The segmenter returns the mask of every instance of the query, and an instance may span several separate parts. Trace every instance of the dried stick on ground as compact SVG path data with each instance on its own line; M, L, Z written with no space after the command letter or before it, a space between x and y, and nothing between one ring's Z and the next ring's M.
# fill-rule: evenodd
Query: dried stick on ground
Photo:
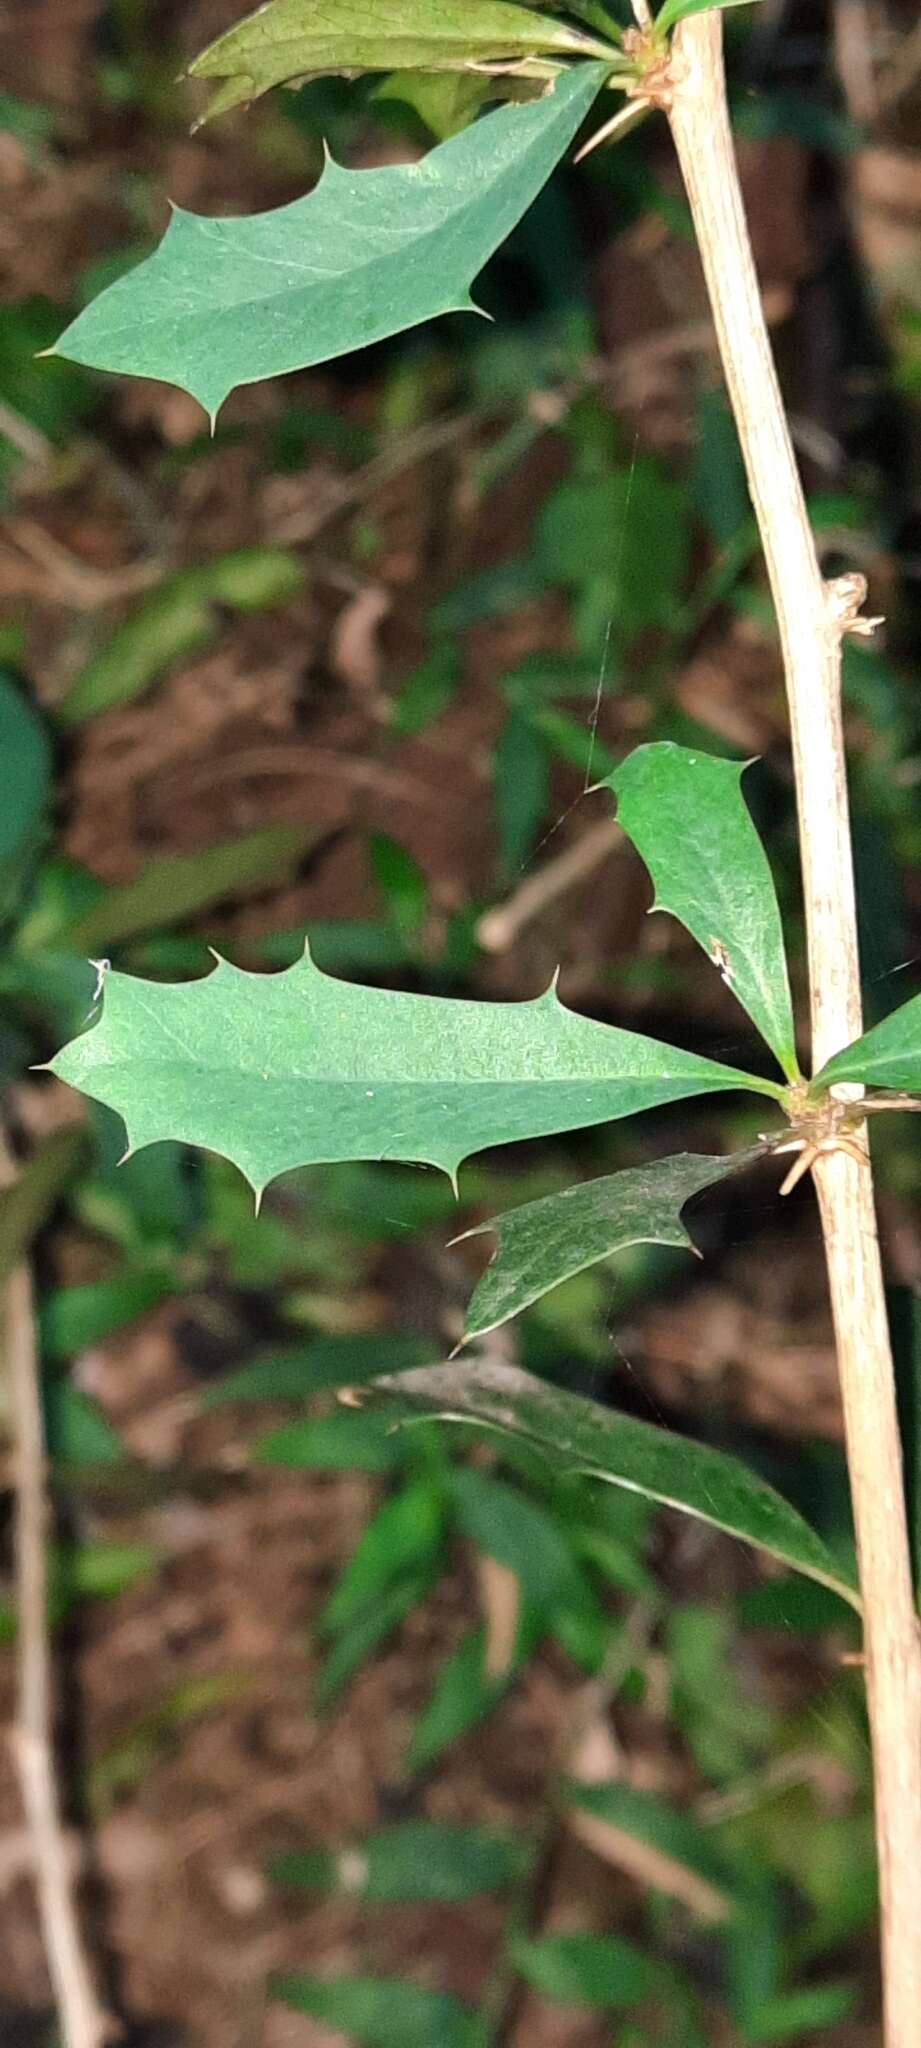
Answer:
M16 1468L16 1575L18 1618L18 1709L11 1740L31 1840L45 1946L63 2048L102 2048L109 2031L97 2001L79 1930L69 1852L61 1818L53 1762L51 1661L48 1636L47 1503L44 1479L45 1457L30 1273L23 1263L7 1282L5 1305L5 1350Z
M662 94L686 184L724 368L762 538L779 626L790 711L807 928L814 1064L817 1069L862 1031L861 998L840 689L842 635L872 628L858 613L866 589L858 576L825 583L819 567L765 326L739 185L725 94L721 15L712 11L684 22L676 33L669 79ZM869 1161L838 1151L817 1160L814 1170L828 1265L863 1600L867 1698L872 1737L880 1882L886 2048L917 2048L921 2010L921 1913L918 1908L918 1871L921 1864L921 1637L914 1603L894 1381Z

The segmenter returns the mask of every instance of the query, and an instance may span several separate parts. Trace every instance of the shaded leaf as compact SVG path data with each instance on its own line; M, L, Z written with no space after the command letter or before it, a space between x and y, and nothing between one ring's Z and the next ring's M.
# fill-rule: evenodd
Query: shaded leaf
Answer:
M670 1971L619 1937L577 1933L534 1940L522 1938L512 1941L512 1960L527 1983L544 1998L605 2008L628 2007L660 1994L675 1983Z
M370 1607L364 1608L338 1636L326 1657L315 1689L317 1704L322 1710L329 1706L354 1673L376 1649L429 1594L441 1565L435 1570L429 1569L396 1576Z
M43 1392L46 1439L49 1455L54 1461L69 1466L110 1466L122 1463L127 1455L121 1441L96 1405L64 1378L45 1381Z
M426 1570L441 1555L445 1520L445 1503L441 1488L425 1478L404 1485L385 1502L366 1528L315 1625L321 1634L335 1633L354 1622L362 1610L372 1605L394 1578Z
M617 798L617 819L644 859L655 884L654 909L671 912L692 933L761 1032L790 1080L798 1078L793 1015L779 907L765 851L739 787L745 765L666 742L643 746L631 753L606 782Z
M470 1232L467 1237L494 1231L498 1240L496 1253L478 1286L467 1311L464 1336L469 1339L494 1329L558 1284L615 1252L640 1243L657 1243L693 1251L694 1245L681 1220L681 1210L694 1194L752 1161L754 1151L724 1158L684 1154L592 1180L513 1209Z
M271 1874L279 1882L296 1888L340 1892L365 1902L418 1902L455 1903L505 1887L520 1873L524 1853L522 1843L513 1836L494 1834L482 1829L418 1819L389 1827L342 1851L320 1850L280 1855L272 1859Z
M35 710L8 670L0 668L0 757L3 763L3 803L0 809L0 910L6 910L6 893L21 881L21 864L27 852L36 845L51 787L51 753L45 730Z
M109 890L61 934L58 943L75 951L93 954L114 948L149 931L169 929L232 896L245 896L284 880L316 841L316 828L277 825L203 848L193 854L172 854L147 866L133 882Z
M176 209L160 249L81 313L57 343L57 353L97 368L175 383L193 394L213 419L232 389L337 357L450 311L473 310L470 284L534 199L569 144L605 81L605 65L580 64L535 105L499 109L413 164L351 172L329 160L313 193L269 213L213 220Z
M434 1347L428 1340L410 1335L384 1333L373 1336L320 1337L298 1347L262 1354L206 1390L201 1405L211 1407L234 1403L307 1400L319 1392L359 1384L383 1370L403 1371L426 1363Z
M42 1356L46 1362L61 1362L98 1343L148 1310L175 1291L175 1277L171 1272L158 1266L129 1269L106 1280L54 1290L41 1301L38 1320Z
M343 1977L328 1980L300 1975L277 1979L273 1986L275 1996L294 2009L347 2033L369 2048L471 2048L471 2012L452 1996L396 1979L355 1979Z
M147 601L125 620L75 678L55 713L58 724L69 730L105 710L137 699L171 666L216 641L221 630L220 607L244 613L280 606L295 596L303 586L303 568L293 551L274 546L254 546L202 563L166 579Z
M815 1078L813 1086L817 1089L844 1082L867 1083L882 1089L921 1091L921 994L896 1010L860 1038L831 1058Z
M791 1504L732 1456L544 1383L511 1366L484 1363L471 1366L444 1365L376 1381L371 1390L371 1397L394 1404L397 1414L428 1414L463 1422L474 1422L524 1438L547 1452L557 1469L581 1472L639 1492L744 1540L834 1589L855 1608L859 1603L854 1581L841 1563Z
M576 1576L572 1554L556 1519L514 1488L478 1470L461 1468L448 1475L451 1497L461 1529L471 1543L512 1572L530 1598L553 1606L567 1590L574 1591Z
M496 1004L410 995L356 986L327 977L306 957L278 975L253 975L222 962L206 980L165 986L114 973L107 977L101 1020L50 1063L56 1075L119 1112L126 1124L131 1152L163 1139L177 1139L219 1152L239 1166L257 1191L288 1169L312 1163L371 1158L428 1162L453 1175L464 1156L488 1146L596 1123L699 1093L747 1088L777 1098L778 1086L637 1035L581 1018L561 1005L554 989L532 1002Z
M686 573L690 549L690 524L687 488L671 480L653 460L642 458L599 477L573 476L562 483L547 500L536 522L534 541L535 556L546 577L582 589L596 587L614 646L650 628L672 629L677 597Z
M513 1677L534 1646L538 1633L533 1614L525 1610L521 1619L513 1659L499 1677L491 1677L487 1670L487 1641L485 1628L479 1627L468 1634L440 1668L429 1701L418 1718L408 1752L407 1765L412 1772L428 1769L459 1737L482 1721L507 1691Z
M278 85L304 82L309 77L330 73L466 71L477 66L524 62L541 57L618 56L609 44L510 0L334 0L332 7L313 0L272 0L217 39L189 67L190 78L223 79L203 119L256 99Z
M266 1436L255 1449L254 1456L259 1463L311 1470L358 1470L374 1473L388 1473L402 1458L401 1448L378 1418L342 1413L293 1423Z

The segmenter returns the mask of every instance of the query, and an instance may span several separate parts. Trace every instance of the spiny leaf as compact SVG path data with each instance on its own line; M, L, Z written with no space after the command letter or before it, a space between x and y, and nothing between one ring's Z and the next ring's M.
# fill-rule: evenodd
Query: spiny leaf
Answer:
M258 98L275 87L330 73L466 71L480 65L530 63L539 57L599 57L615 55L609 44L510 0L271 0L217 39L190 65L189 77L222 80L202 119L207 119Z
M464 1337L471 1339L499 1326L559 1283L617 1251L639 1243L656 1243L693 1251L694 1245L681 1220L681 1210L694 1194L751 1161L755 1152L723 1158L684 1154L592 1180L518 1207L466 1234L471 1237L492 1230L498 1238L497 1252L478 1285L467 1312Z
M750 1543L832 1589L853 1607L860 1607L853 1576L791 1504L731 1455L607 1408L543 1382L511 1366L485 1362L470 1366L443 1365L377 1380L370 1391L371 1399L394 1404L397 1414L426 1414L462 1422L473 1422L526 1439L546 1451L556 1468L594 1476L681 1511Z
M642 1036L581 1018L561 1005L554 988L530 1003L493 1004L411 995L358 986L324 975L307 956L277 975L249 974L221 961L213 974L198 982L164 986L113 972L106 980L101 1020L52 1061L53 1072L124 1117L131 1151L170 1137L218 1152L238 1165L257 1191L288 1169L323 1162L376 1159L428 1162L453 1176L463 1157L489 1146L592 1124L699 1093L747 1089L777 1097L777 1086Z
M531 204L572 140L611 68L586 62L561 77L537 104L500 109L435 149L418 163L352 172L329 160L314 192L272 212L219 220L176 210L159 250L82 311L58 342L55 353L99 369L158 379L187 389L213 418L232 389L337 357L450 311L476 310L470 295L472 281Z
M878 1088L916 1092L921 1090L921 994L909 1001L827 1062L817 1077L814 1085L823 1087L846 1082L873 1084Z
M655 909L671 911L700 943L767 1042L790 1080L799 1079L793 1016L779 908L767 858L739 787L745 765L668 743L659 743L636 748L606 782L616 796L618 819L650 870L656 889Z

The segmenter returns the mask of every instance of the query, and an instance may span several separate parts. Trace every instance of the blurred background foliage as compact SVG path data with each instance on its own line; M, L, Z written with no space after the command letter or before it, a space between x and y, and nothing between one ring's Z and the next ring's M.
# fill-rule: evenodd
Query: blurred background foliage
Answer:
M757 544L668 139L651 124L553 182L486 276L491 324L456 318L326 369L234 395L213 437L186 396L35 359L75 311L151 246L173 200L202 211L247 212L296 196L320 170L323 144L354 165L396 161L464 118L451 92L332 81L277 95L191 139L180 65L236 14L228 0L20 0L0 11L0 498L0 760L0 1061L20 1179L0 1218L2 1272L32 1246L55 1511L52 1582L64 1798L87 1864L87 1927L109 1996L136 2048L330 2048L344 2037L378 2048L666 2048L784 2042L870 2048L877 2025L870 1785L852 1616L831 1593L785 1576L713 1532L471 1430L401 1429L336 1397L379 1374L446 1355L488 1246L447 1242L497 1208L672 1149L733 1149L752 1141L753 1117L722 1100L480 1159L462 1171L459 1206L443 1177L389 1166L315 1169L275 1185L258 1220L234 1170L163 1146L120 1165L121 1129L34 1070L92 1011L102 959L156 978L206 972L212 946L253 969L288 965L309 933L319 965L361 981L482 996L530 997L557 971L570 1004L745 1064L759 1057L740 1011L676 926L647 918L647 882L589 785L639 739L678 739L760 762L747 786L781 889L801 1003L803 963L783 694ZM735 111L756 252L824 564L866 571L885 636L848 649L845 676L869 1017L913 993L921 950L918 651L921 622L921 52L913 7L898 0L765 0L727 21ZM704 1263L641 1247L557 1290L485 1346L546 1378L743 1454L846 1551L850 1538L834 1367L809 1190L782 1204L766 1166L694 1205ZM54 2040L15 1789L0 1789L5 2041L44 2048ZM896 1335L910 1401L921 1252L918 1143L911 1119L879 1119L873 1136ZM12 1702L14 1605L0 1606L4 1704Z

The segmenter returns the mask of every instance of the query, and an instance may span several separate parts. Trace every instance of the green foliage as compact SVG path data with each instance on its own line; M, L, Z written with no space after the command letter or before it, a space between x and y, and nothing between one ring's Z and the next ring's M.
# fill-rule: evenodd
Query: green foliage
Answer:
M116 630L112 637L76 676L56 712L57 722L68 731L104 711L141 697L171 666L214 643L221 632L221 608L242 613L272 608L293 599L303 585L303 570L291 551L274 547L251 547L167 577L152 596Z
M279 1979L274 1986L276 1996L293 2009L351 2035L369 2048L471 2048L471 2015L459 2000L448 1994L396 1979L340 1978L328 1980L300 1975Z
M740 765L666 742L635 749L607 782L617 798L617 818L651 870L656 892L653 909L671 912L690 930L770 1045L789 1080L799 1079L792 1008L779 907L766 855L741 794Z
M819 1090L844 1082L861 1082L892 1090L921 1091L921 995L899 1008L855 1042L830 1059L815 1078L814 1088Z
M693 1094L749 1088L777 1099L776 1085L625 1031L591 1022L563 1008L553 988L536 1001L502 1005L419 997L351 986L324 976L307 956L281 975L253 976L222 961L206 981L167 987L114 973L107 978L101 1022L52 1061L53 1071L124 1117L131 1151L169 1137L208 1147L235 1161L259 1193L278 1173L313 1162L373 1158L428 1162L453 1175L464 1157L485 1147L617 1117Z
M292 1852L272 1859L271 1874L281 1883L292 1888L337 1892L366 1903L403 1903L426 1901L451 1904L504 1888L520 1874L524 1858L523 1845L514 1837L446 1823L418 1820L395 1825L343 1850Z
M23 864L38 847L51 787L51 754L44 727L9 672L0 668L0 755L4 768L4 800L0 817L0 915L4 914L9 899L21 886Z
M580 1472L635 1490L747 1541L831 1587L852 1605L858 1604L853 1575L832 1554L794 1508L735 1458L543 1383L512 1366L479 1363L459 1371L450 1364L377 1381L374 1392L406 1415L424 1413L458 1421L474 1421L500 1433L509 1431L549 1453L557 1469Z
M559 21L508 0L337 0L334 16L319 13L307 0L273 0L224 34L190 65L190 77L221 81L204 119L255 99L275 87L330 73L384 72L399 69L420 73L467 72L474 67L522 65L538 79L550 77L558 66L534 61L543 58L616 57L617 51Z
M661 1996L664 1990L673 1988L673 1978L668 1968L620 1938L585 1933L551 1936L538 1940L522 1938L514 1942L512 1951L515 1964L527 1983L544 1997L556 2001L611 2009L631 2007Z
M468 1307L464 1334L469 1340L499 1326L562 1281L622 1249L640 1243L657 1243L693 1251L693 1244L680 1218L684 1206L695 1194L750 1162L752 1154L734 1155L724 1159L683 1154L581 1184L514 1209L467 1234L496 1233L497 1249Z
M151 932L162 931L197 916L228 898L256 893L287 877L317 838L314 829L283 825L265 827L252 833L208 846L194 853L170 855L148 866L132 883L105 891L60 932L59 945L90 955L112 950Z
M194 395L213 419L234 387L319 363L450 311L473 310L470 284L539 192L605 83L606 66L587 62L557 80L552 92L532 106L499 110L430 153L422 163L351 172L329 159L314 192L271 213L225 220L205 219L176 209L159 251L81 313L57 343L57 354L97 368L177 383Z

